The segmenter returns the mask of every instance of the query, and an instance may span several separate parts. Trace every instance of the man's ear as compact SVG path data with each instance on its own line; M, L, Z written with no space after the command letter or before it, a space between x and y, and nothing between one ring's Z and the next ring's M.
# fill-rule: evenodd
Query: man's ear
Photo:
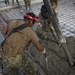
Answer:
M33 24L33 20L30 20L30 24Z
M30 20L30 24L31 23L34 21Z
M33 21L31 19L29 22L29 26L32 27L33 23Z

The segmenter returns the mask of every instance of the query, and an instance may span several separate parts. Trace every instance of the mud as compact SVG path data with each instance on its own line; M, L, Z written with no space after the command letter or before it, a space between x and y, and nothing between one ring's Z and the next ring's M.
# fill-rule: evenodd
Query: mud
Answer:
M45 63L45 59L44 55L40 52L32 45L30 49L30 51L32 55L39 63L43 68L44 72L45 70L47 74L48 73L47 75L74 75L75 71L75 67L71 67L68 63L67 58L62 47L59 46L55 38L50 31L48 34L48 38L44 40L41 35L42 33L42 32L39 28L36 32L38 35L42 44L46 49L47 51L48 65L48 71L46 71ZM75 37L65 37L67 42L66 44L71 57L74 59L75 59L75 49L74 51L75 47Z

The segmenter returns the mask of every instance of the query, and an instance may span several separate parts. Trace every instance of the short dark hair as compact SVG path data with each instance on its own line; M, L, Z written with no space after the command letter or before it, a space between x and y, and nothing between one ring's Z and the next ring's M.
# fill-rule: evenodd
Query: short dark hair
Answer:
M37 17L36 16L33 12L28 12L30 13L25 13L33 17ZM24 14L24 19L30 19L28 18L27 18Z
M27 12L29 13L25 13L31 16L32 17L36 17L36 15L32 12ZM32 19L28 18L24 15L24 20L30 20ZM33 20L33 25L35 22L35 20Z
M42 5L41 8L41 13L44 18L48 18L48 16L49 16L46 8L45 5Z

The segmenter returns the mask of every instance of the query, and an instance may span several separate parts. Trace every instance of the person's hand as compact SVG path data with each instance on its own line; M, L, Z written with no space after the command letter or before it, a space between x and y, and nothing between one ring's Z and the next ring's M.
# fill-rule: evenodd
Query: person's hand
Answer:
M61 37L59 41L61 42L59 43L66 43L66 41L65 37Z
M41 52L44 54L46 53L46 49L44 48L45 49Z

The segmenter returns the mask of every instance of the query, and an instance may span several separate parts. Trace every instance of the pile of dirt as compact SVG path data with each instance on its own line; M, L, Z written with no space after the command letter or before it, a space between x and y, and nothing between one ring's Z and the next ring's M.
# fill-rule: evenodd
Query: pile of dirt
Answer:
M46 49L47 51L48 65L48 70L49 68L48 74L51 75L74 75L75 71L73 68L75 68L75 67L70 67L70 65L69 64L66 56L63 48L61 47L63 46L59 46L58 43L55 38L50 31L48 34L47 40L46 38L44 41L42 34L42 32L39 28L36 32L39 37L42 44ZM42 67L44 71L46 71L45 62L45 58L43 54L36 49L34 45L33 44L30 48L30 52L33 57L34 57L36 61L38 61L41 66ZM75 57L75 50L74 52L75 46L75 37L65 37L67 42L65 45L66 45L70 55L74 60Z

